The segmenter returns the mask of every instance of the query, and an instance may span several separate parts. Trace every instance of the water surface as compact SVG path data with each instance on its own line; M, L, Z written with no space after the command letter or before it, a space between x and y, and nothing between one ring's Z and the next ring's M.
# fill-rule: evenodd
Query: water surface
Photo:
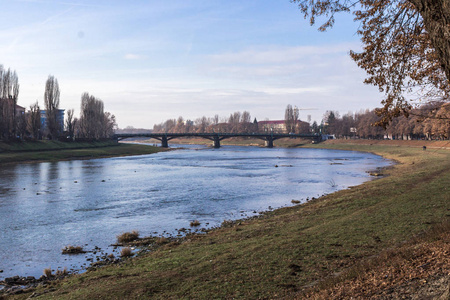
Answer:
M224 220L241 218L274 208L290 205L293 199L302 201L341 189L360 184L370 179L367 171L389 165L388 161L371 154L346 151L311 149L297 149L224 146L219 149L213 149L200 146L188 146L189 149L166 152L142 156L10 165L0 167L0 268L0 279L15 275L40 277L44 268L66 268L78 270L89 265L88 259L96 256L92 253L75 256L61 255L61 249L67 245L81 245L87 250L93 250L96 246L111 254L117 234L137 229L142 235L163 234L177 234L176 229L189 228L190 221L199 220L204 228L218 225Z

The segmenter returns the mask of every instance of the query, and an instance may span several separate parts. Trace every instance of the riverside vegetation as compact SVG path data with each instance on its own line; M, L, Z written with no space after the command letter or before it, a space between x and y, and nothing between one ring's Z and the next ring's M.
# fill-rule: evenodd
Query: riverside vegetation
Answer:
M150 154L165 150L156 147L134 144L119 143L109 140L104 141L82 142L37 141L31 142L0 142L0 164L24 162L51 161L78 159L86 159L119 156Z
M427 148L377 144L344 144L322 143L313 147L373 152L398 162L394 167L376 171L384 175L375 180L313 200L303 204L268 212L258 218L223 223L222 227L200 235L189 235L182 239L165 243L153 251L131 259L125 259L122 263L96 269L58 281L51 282L23 294L9 295L12 299L26 299L31 295L39 299L150 298L163 299L194 298L198 299L223 298L349 298L401 297L415 295L419 298L448 296L450 266L448 257L450 241L449 227L450 207L450 150L442 148Z

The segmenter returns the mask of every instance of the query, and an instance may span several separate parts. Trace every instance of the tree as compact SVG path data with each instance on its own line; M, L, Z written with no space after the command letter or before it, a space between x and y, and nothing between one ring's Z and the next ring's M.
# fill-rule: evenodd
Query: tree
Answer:
M68 109L66 113L66 117L65 124L66 130L70 139L73 139L74 137L75 129L78 119L74 117L74 109Z
M57 80L54 76L50 75L49 76L46 82L44 96L44 102L46 110L47 129L52 139L58 138L60 136L62 128L61 127L58 118L58 113L60 98L60 94L59 85Z
M18 98L19 90L19 86L17 73L9 69L5 71L2 65L0 65L0 139L8 139L16 136L16 131L17 127L16 120L16 106Z
M92 96L91 96L86 92L82 94L81 101L81 111L79 125L80 123L80 133L79 133L82 138L94 139L98 139L102 137L103 126L104 118L104 106L103 101Z
M40 121L40 108L37 100L36 103L30 106L30 109L27 122L27 129L31 135L33 139L39 139L40 137L41 122Z
M286 131L290 133L291 132L295 132L295 114L292 105L288 104L285 110L285 123Z
M323 118L324 128L325 134L336 134L336 131L338 127L337 120L339 118L339 114L338 112L330 111L326 111Z
M339 12L353 12L356 21L362 22L358 31L364 46L362 53L351 52L351 56L359 66L369 74L364 83L376 85L385 95L382 108L376 111L382 117L377 123L386 127L391 119L402 114L407 116L412 108L411 99L406 99L406 92L414 92L419 91L422 98L428 100L436 98L448 101L450 92L450 6L447 0L358 0L354 1L346 0L291 0L297 3L305 17L309 17L310 23L314 24L317 17L325 16L327 20L318 28L321 32L333 26L335 19L335 14Z

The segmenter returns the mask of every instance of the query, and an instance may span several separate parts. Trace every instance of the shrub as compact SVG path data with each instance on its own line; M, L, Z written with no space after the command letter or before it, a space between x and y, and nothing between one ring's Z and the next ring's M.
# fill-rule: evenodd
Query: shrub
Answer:
M117 236L117 239L118 243L126 243L131 242L138 239L139 237L139 232L137 231L131 231L133 232L128 232L122 233L122 234Z
M57 270L55 275L57 276L61 276L62 277L68 275L68 272L66 267L62 270L57 269L59 270Z
M52 273L51 267L49 268L47 268L43 270L43 274L48 278L51 278L53 276Z
M157 245L161 245L169 243L169 239L165 238L167 237L162 236L157 238L156 239L155 241Z
M121 249L121 257L129 257L133 255L132 251L130 247L125 247Z

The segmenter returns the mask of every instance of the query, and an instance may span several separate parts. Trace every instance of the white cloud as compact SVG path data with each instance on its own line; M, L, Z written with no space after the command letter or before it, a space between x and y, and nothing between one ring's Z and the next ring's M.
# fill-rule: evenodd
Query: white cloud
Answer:
M134 54L130 53L125 55L124 54L124 58L127 60L139 60L144 59L147 57L143 55Z

